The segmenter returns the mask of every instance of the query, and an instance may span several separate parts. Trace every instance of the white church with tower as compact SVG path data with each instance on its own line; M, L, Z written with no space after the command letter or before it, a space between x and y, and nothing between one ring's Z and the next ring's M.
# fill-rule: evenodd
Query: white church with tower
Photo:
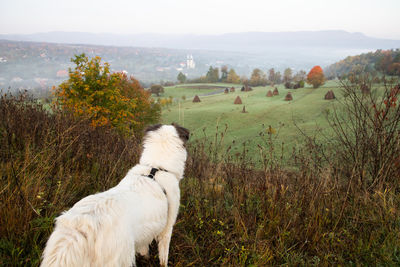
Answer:
M187 69L195 69L195 63L193 59L193 56L191 55L187 55L187 60L186 65Z

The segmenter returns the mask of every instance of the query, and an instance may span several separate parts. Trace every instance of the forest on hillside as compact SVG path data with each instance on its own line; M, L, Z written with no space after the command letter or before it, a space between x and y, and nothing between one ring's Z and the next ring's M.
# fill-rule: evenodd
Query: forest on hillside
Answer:
M380 74L399 76L400 74L400 49L384 50L379 49L374 52L365 53L360 55L353 56L349 56L342 60L329 66L325 70L327 77L341 77L348 74L376 73L382 73Z

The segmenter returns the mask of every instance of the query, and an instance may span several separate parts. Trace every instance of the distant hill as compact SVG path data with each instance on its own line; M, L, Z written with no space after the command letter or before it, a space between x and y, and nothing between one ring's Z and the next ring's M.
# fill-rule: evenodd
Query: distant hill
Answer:
M124 35L120 34L75 32L54 32L19 35L0 35L0 39L20 41L48 42L53 43L133 47L163 48L205 51L236 52L233 56L237 59L238 53L245 56L241 58L239 64L235 67L252 68L256 67L263 68L274 67L280 69L290 67L297 70L310 68L315 65L327 66L345 57L382 49L389 49L400 48L400 40L379 39L366 36L361 33L351 33L339 30L332 30L328 31L308 31L286 32L253 32L231 33L216 35L170 34L160 34L148 33ZM233 64L228 61L224 64Z
M381 73L387 75L395 75L400 76L400 49L390 50L382 50L380 49L376 51L354 56L349 56L344 59L329 66L324 69L326 77L340 77L346 75L350 73L356 74L367 73Z
M395 40L381 39L369 37L361 33L350 33L345 31L335 30L329 31L308 31L286 32L253 32L231 33L216 35L167 34L155 34L151 33L126 35L103 33L98 34L81 32L54 32L20 35L0 35L0 39L5 39L19 41L28 41L79 44L87 44L117 46L154 47L158 47L178 49L194 49L207 50L230 51L255 53L281 49L292 50L315 48L346 49L366 49L370 50L400 48L400 40Z

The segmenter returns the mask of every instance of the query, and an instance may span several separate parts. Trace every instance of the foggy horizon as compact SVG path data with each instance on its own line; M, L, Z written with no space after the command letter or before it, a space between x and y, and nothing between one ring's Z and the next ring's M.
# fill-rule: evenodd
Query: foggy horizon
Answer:
M29 34L53 32L72 32L107 33L124 35L149 33L154 34L181 35L185 34L196 35L219 35L229 33L258 32L285 32L342 30L351 33L360 32L369 37L400 40L400 22L398 15L400 8L400 0L383 0L379 2L371 0L364 1L358 0L349 2L345 0L329 1L310 0L305 3L293 0L285 0L277 2L270 2L259 0L249 0L245 2L222 0L215 2L211 0L206 0L199 2L176 0L167 1L157 0L151 0L137 3L129 1L117 0L110 2L105 0L93 1L64 0L59 1L43 0L36 1L22 0L5 0L0 5L0 34Z
M179 71L185 71L189 78L203 75L212 66L228 65L246 76L255 68L284 70L289 67L294 70L307 69L317 64L326 67L347 57L382 49L400 49L400 22L398 15L400 8L400 0L383 0L379 2L372 0L310 0L306 1L286 0L272 2L261 0L233 1L225 0L204 0L200 2L187 0L150 0L143 2L120 0L109 1L105 0L59 0L5 0L0 2L0 38L15 43L9 47L7 41L2 41L0 59L2 71L0 82L15 81L33 86L43 79L47 79L48 83L62 81L56 71L66 69L73 55L84 51L92 56L96 54L112 63L113 68L126 71L143 81L175 80ZM192 54L197 66L191 69L185 68L187 54ZM90 46L109 46L100 48ZM58 44L57 50L52 44Z
M42 31L23 33L5 33L1 32L0 35L34 35L38 34L59 33L76 33L99 34L97 35L105 34L126 36L133 35L147 35L145 34L154 35L160 35L183 36L187 35L196 36L217 36L230 34L253 33L300 33L305 32L303 33L320 32L345 32L351 34L360 34L372 38L392 40L400 40L400 37L396 38L389 38L374 36L367 34L363 32L353 32L341 29L322 29L320 30L300 30L294 31L296 30L276 31L239 31L215 33L193 33L189 32L177 33L155 32L139 32L125 33L98 31L99 32L93 31L78 31L62 30L46 31Z

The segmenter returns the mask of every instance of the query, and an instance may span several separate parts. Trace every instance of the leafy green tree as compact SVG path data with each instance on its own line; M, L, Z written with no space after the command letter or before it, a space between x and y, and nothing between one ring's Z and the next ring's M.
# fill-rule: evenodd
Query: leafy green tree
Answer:
M292 80L292 70L291 68L287 68L284 70L283 81L284 83L291 82Z
M274 68L272 68L268 70L268 79L270 83L275 83L276 81L276 76Z
M260 69L256 68L257 69L254 69L251 75L249 83L252 86L265 86L267 83L267 79L266 74L262 71Z
M279 71L275 73L275 83L278 84L282 83L282 76L280 72Z
M160 107L151 100L150 93L143 89L137 80L132 77L128 78L126 74L122 73L110 73L109 64L107 63L101 64L101 57L95 57L89 60L85 54L77 55L71 61L76 64L75 70L69 69L69 79L61 84L55 90L55 94L61 107L72 112L75 116L83 116L88 117L93 127L110 126L115 127L125 134L140 134L143 128L148 124L157 122L160 117Z
M233 68L232 67L229 71L228 75L227 76L227 80L225 80L229 83L239 84L240 83L240 79L239 74L238 76Z
M298 71L295 75L294 74L293 81L297 83L301 81L305 81L306 79L306 75L307 73L303 70Z
M376 69L383 72L387 72L388 69L391 64L393 59L392 57L392 53L389 52L391 51L382 51L382 53L381 55L375 64Z
M181 83L185 83L187 79L186 75L181 72L180 71L177 77L177 80Z
M221 82L225 82L227 81L228 73L228 67L225 65L221 67Z
M214 83L219 81L219 69L217 68L213 68L211 65L206 75L207 81L208 82Z

